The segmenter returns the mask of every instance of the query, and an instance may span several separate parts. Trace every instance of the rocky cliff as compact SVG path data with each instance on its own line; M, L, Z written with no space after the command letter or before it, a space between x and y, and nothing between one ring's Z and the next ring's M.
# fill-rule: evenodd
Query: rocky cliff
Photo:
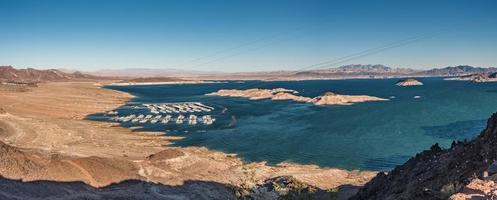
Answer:
M352 199L372 199L385 200L418 199L446 199L455 193L459 192L474 179L479 178L485 178L484 175L492 163L497 160L497 112L488 121L486 129L482 131L478 137L471 141L454 142L449 149L441 149L438 144L433 145L430 149L420 153L403 164L397 167L388 174L381 172L360 190Z

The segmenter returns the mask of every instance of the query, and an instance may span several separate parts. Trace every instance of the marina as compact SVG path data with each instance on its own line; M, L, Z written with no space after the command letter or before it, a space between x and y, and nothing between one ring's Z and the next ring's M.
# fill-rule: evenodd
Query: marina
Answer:
M200 115L198 116L194 113L210 112L214 110L214 108L210 106L205 105L199 102L181 102L179 103L171 103L149 104L143 104L141 105L149 111L149 115L148 113L142 114L137 113L124 116L119 116L119 112L115 110L109 111L105 113L111 121L136 124L136 123L143 124L149 123L152 124L160 123L161 124L167 124L171 123L178 124L183 124L186 120L188 125L195 125L200 124L207 125L211 125L216 120L210 115ZM134 106L134 109L139 109L139 106ZM187 114L188 118L183 114ZM178 114L175 116L173 115Z
M149 109L151 113L157 114L162 113L191 113L206 112L210 112L214 110L214 108L203 104L199 102L182 102L178 103L172 103L150 104L143 104L145 107Z

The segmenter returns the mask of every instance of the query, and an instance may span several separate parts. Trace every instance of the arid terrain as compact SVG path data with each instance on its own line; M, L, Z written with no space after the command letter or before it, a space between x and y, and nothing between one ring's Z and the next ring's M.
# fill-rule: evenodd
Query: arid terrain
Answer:
M178 187L183 189L184 184L197 181L210 182L229 187L250 189L272 178L290 176L300 183L318 188L324 191L336 191L338 186L349 185L342 193L352 191L372 178L375 172L351 171L336 169L325 169L310 165L302 165L283 163L276 166L269 166L264 163L245 163L235 156L198 147L179 148L167 146L177 138L164 136L160 133L133 132L129 129L121 128L116 124L84 120L87 115L114 109L132 98L129 94L101 88L102 83L84 82L51 82L40 84L23 92L15 91L0 91L0 103L2 111L0 115L1 162L0 173L4 178L26 182L37 181L51 181L58 182L81 181L90 186L102 187L128 180L144 181L148 184L156 183L155 187ZM202 190L190 188L188 193ZM135 195L147 190L139 189ZM222 190L211 191L216 194ZM198 187L206 188L199 183Z
M75 78L62 72L33 70L24 71L7 68L10 74L0 86L0 187L0 199L104 199L121 198L144 199L344 199L351 197L358 199L451 199L483 198L495 196L495 155L494 151L497 119L496 114L488 121L487 128L473 141L455 142L450 149L441 149L437 144L386 174L367 171L354 171L288 163L269 165L263 162L244 162L235 155L211 150L201 147L172 147L171 143L182 138L168 136L162 132L140 132L124 128L115 123L91 121L86 119L88 115L113 110L135 97L129 94L101 87L117 81L107 78ZM342 105L365 100L347 99L345 103L339 94L329 93L313 98L297 96L298 92L282 88L270 90L220 90L222 96L239 96L255 99L270 98L276 100L290 99L318 104L322 101ZM384 100L373 97L365 96L372 100ZM364 96L349 96L356 99Z

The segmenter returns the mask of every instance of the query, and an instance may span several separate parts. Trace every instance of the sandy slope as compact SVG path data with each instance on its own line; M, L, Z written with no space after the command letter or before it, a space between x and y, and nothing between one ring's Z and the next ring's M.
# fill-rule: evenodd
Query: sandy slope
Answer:
M345 184L362 185L376 174L372 172L347 171L336 169L324 169L310 165L283 164L276 166L268 166L264 163L243 163L237 156L195 147L184 148L168 147L171 141L178 138L169 137L151 133L137 133L113 124L84 120L84 116L94 113L114 109L132 97L128 94L100 88L99 84L87 83L45 83L27 92L18 92L0 91L0 107L7 113L0 113L0 140L9 145L2 145L4 152L0 152L0 163L9 163L0 166L0 175L9 178L28 180L82 181L90 185L99 187L129 179L136 179L172 185L182 184L188 180L210 181L239 186L251 186L272 177L290 175L303 182L325 189L333 188ZM17 152L27 153L12 157ZM11 163L18 163L17 167Z

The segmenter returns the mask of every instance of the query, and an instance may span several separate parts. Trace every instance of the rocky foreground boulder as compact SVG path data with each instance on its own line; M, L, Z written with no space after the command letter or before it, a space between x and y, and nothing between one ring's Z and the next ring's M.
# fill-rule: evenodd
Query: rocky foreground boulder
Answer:
M233 187L233 190L237 197L237 199L248 200L265 200L296 199L306 199L329 200L333 200L339 197L338 191L340 188L333 190L326 191L310 185L300 182L294 178L289 176L283 176L272 178L267 180L263 183L251 188L247 188Z
M388 174L381 172L361 189L352 199L366 199L391 200L414 199L447 199L452 195L461 191L474 180L487 178L489 168L497 159L497 112L488 120L486 129L475 139L470 141L454 142L449 149L443 149L437 144L433 145L430 149L420 153L403 164L397 167Z

